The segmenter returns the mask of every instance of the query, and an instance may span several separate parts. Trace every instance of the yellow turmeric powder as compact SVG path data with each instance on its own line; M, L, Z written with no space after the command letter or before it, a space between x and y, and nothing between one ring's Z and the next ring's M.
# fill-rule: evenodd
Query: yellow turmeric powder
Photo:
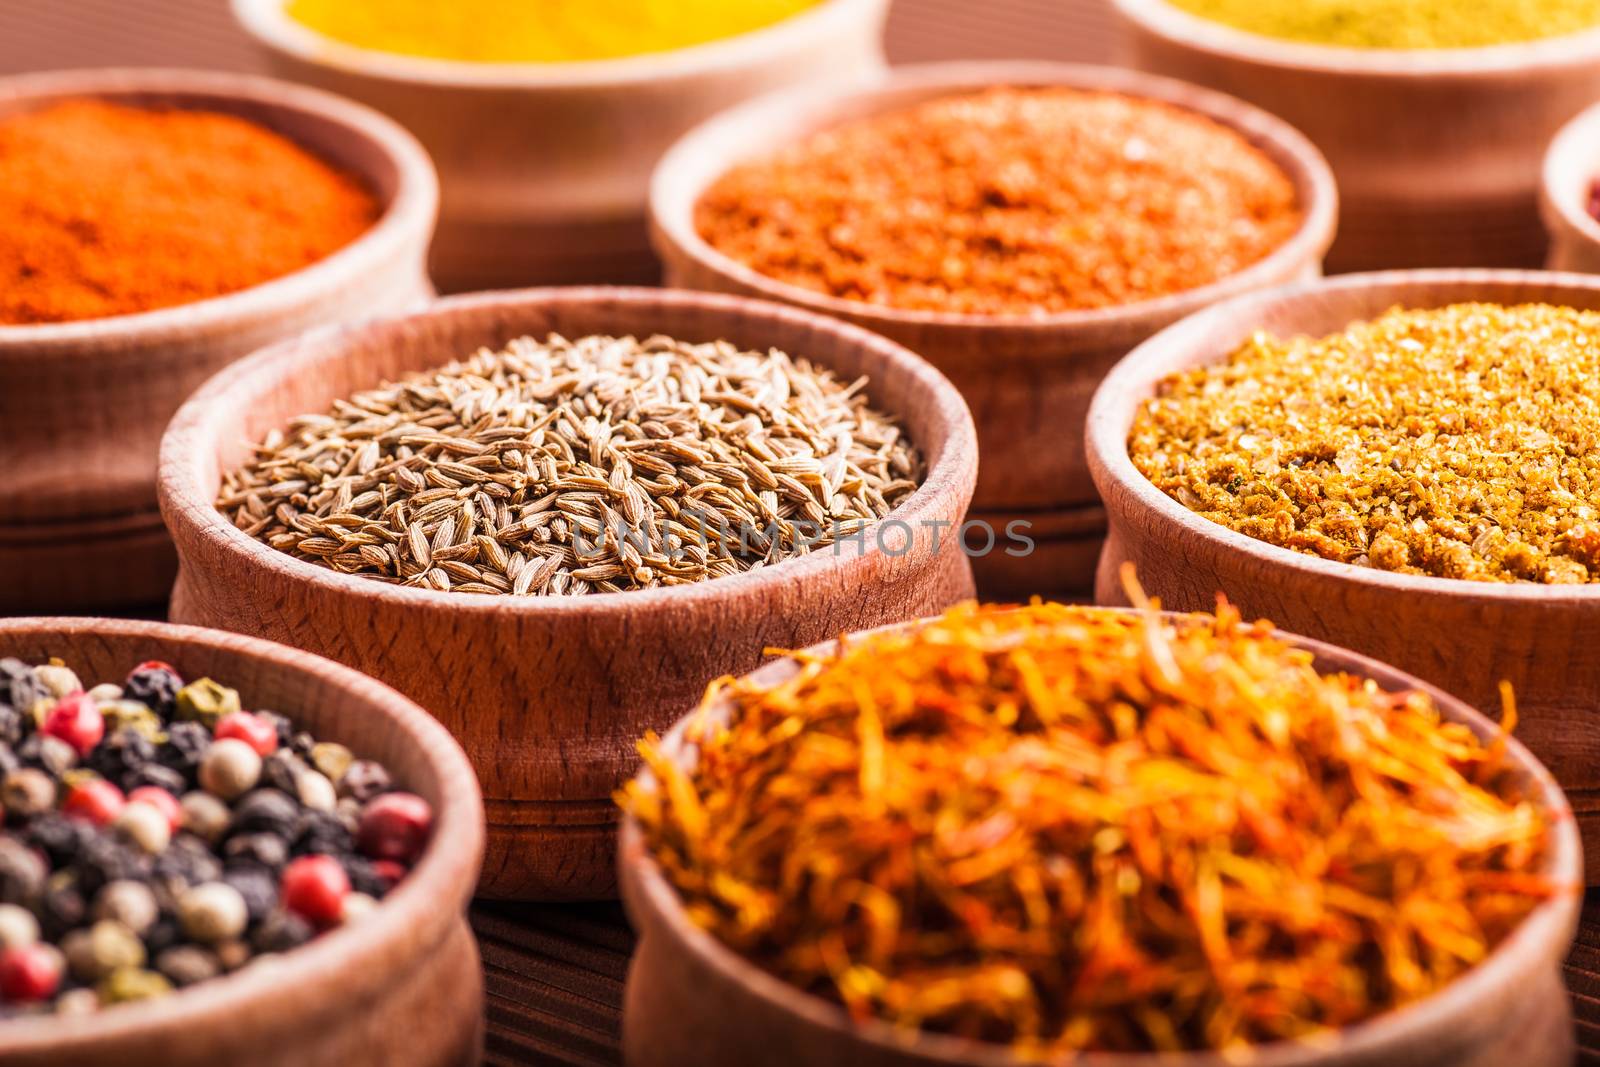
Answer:
M1178 8L1249 32L1301 42L1359 48L1388 49L1474 48L1540 39L1574 33L1600 25L1600 0L1169 0Z
M537 63L602 60L680 49L764 28L818 4L817 0L497 0L290 0L286 11L300 23L335 40L366 49L422 57L472 62Z

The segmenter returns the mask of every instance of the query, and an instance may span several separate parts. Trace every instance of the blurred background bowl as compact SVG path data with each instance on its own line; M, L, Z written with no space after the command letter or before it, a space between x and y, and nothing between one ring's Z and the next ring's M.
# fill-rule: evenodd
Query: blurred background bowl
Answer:
M1600 104L1595 104L1573 119L1557 134L1543 160L1541 212L1550 237L1548 264L1549 269L1600 273L1600 223L1590 209L1596 202L1595 192L1600 189Z
M1182 11L1163 0L1112 0L1124 21L1123 36L1132 65L1238 96L1272 111L1307 135L1325 154L1340 185L1340 232L1326 260L1329 272L1428 267L1540 267L1544 261L1547 241L1538 216L1539 168L1547 144L1562 124L1600 97L1600 30L1525 43L1471 49L1383 50L1312 45L1252 34Z
M271 68L284 76L335 91L383 110L411 129L430 150L441 175L442 209L432 260L433 276L442 291L575 283L641 283L657 280L660 270L649 248L644 219L648 177L658 157L686 129L746 97L803 81L828 82L883 68L882 33L889 0L829 0L767 28L677 51L592 62L493 64L418 58L357 48L321 35L286 15L285 0L231 0L239 22L266 51Z
M1232 295L1316 275L1335 226L1338 196L1326 164L1307 140L1273 116L1232 98L1163 78L1117 68L1022 62L937 64L899 69L884 77L820 88L791 90L743 105L693 130L664 157L651 186L652 232L671 285L780 300L864 326L910 347L950 377L972 408L978 429L982 462L971 520L986 522L1004 544L1009 523L1029 522L1035 544L1031 556L1007 556L1003 551L973 559L981 594L991 599L1086 595L1093 584L1092 560L1104 531L1104 515L1084 460L1081 431L1093 391L1109 368L1139 342L1185 315ZM837 298L767 277L714 249L695 228L694 210L703 193L735 164L761 157L842 122L910 107L922 101L994 86L1061 86L1112 91L1175 104L1233 128L1269 156L1293 181L1306 215L1297 233L1267 257L1213 285L1124 306L1032 317L971 315L904 310Z
M320 92L254 76L153 69L127 69L33 74L0 79L0 116L71 98L94 97L127 104L199 108L237 115L266 126L364 180L378 197L384 213L369 231L329 257L294 273L236 293L151 312L64 323L0 326L0 577L0 613L146 607L162 601L175 571L175 554L160 525L154 487L160 434L185 397L220 368L252 350L310 327L419 304L432 292L423 264L438 201L434 172L419 144L395 123L366 108Z

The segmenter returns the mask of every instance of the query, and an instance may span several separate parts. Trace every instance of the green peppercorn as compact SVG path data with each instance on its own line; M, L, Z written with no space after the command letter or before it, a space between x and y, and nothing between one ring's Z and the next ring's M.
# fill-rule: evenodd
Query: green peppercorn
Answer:
M332 782L337 782L342 778L354 760L352 752L345 746L330 742L322 742L313 746L311 756L314 766Z
M172 991L172 985L165 977L156 972L134 967L125 967L114 971L103 980L97 988L101 1002L108 1005L155 998L169 995Z
M165 739L162 720L156 712L140 702L120 699L102 703L99 708L105 721L106 736L112 736L124 729L132 730L153 743L158 744Z
M176 695L176 716L181 720L198 722L213 730L224 716L242 710L238 692L208 678L204 678L183 687Z

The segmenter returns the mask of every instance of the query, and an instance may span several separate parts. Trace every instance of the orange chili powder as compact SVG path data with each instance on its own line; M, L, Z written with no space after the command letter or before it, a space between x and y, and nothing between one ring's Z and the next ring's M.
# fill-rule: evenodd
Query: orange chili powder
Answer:
M375 195L358 181L275 132L236 116L195 110L139 108L83 98L0 120L0 324L30 324L91 319L179 305L245 289L312 264L355 239L373 224L380 211Z
M941 99L828 129L768 158L740 165L711 186L697 206L696 226L711 246L771 278L841 298L906 309L986 315L1026 316L1132 303L1203 286L1258 262L1294 234L1303 216L1293 183L1279 166L1240 134L1199 114L1168 104L1111 93L1058 88L996 88Z

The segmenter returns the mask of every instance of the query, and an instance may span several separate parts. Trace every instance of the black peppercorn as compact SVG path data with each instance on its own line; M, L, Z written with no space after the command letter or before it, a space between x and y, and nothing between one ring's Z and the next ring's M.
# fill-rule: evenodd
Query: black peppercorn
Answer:
M315 932L306 921L290 912L275 911L268 915L255 932L251 940L258 953L283 952L297 947L311 940Z
M300 815L300 806L288 794L272 788L258 788L245 795L236 805L228 830L229 836L269 832L287 840L294 834Z
M30 713L35 704L49 696L49 692L38 678L33 668L14 658L0 659L0 707L21 714L10 724L19 730L25 730L31 723ZM14 745L21 739L20 735L13 737L0 731L0 738ZM0 730L4 729L5 722L0 719ZM23 720L30 720L25 726Z
M199 765L212 740L210 732L199 722L173 722L167 728L167 741L159 747L156 757L160 763L183 775L186 781L192 783L196 778Z
M292 724L288 718L270 710L256 710L255 716L273 727L277 737L279 748L288 750L292 745L295 732Z
M47 812L36 817L29 822L25 832L26 843L44 852L53 867L63 867L76 860L89 840L94 836L94 830L88 824L71 819L57 812Z
M389 882L378 873L370 860L358 854L346 853L336 857L345 871L353 891L357 893L363 893L376 899L381 899L389 889Z
M123 699L134 700L144 704L165 718L170 718L175 710L176 695L185 683L171 668L164 665L142 665L129 674L123 685Z
M126 775L121 784L125 791L130 793L135 789L145 786L155 786L175 795L185 792L188 784L184 776L176 770L152 761Z
M314 737L310 733L303 731L295 732L291 739L290 747L294 754L307 761L311 759L312 752L317 743Z
M71 745L57 737L33 732L15 747L15 754L25 766L36 767L57 778L73 767L77 760L77 752Z
M279 749L263 761L261 780L262 785L291 796L297 795L299 777L307 768L306 763L287 749Z
M363 803L390 789L391 783L389 773L379 764L372 760L360 759L353 761L337 783L339 795L351 797Z
M191 886L219 880L223 866L203 840L190 833L181 833L176 835L165 851L154 860L153 874L167 883L178 882L185 886Z
M278 900L277 877L260 866L238 866L230 865L224 874L223 881L237 890L244 899L250 924L257 923L266 918L276 905Z
M110 882L126 880L143 882L151 878L152 864L149 856L107 834L95 832L85 843L76 861L70 869L76 874L79 888L87 896L92 897Z
M351 852L354 846L354 838L350 831L335 813L307 810L301 814L294 834L292 851L295 856L307 854L324 854L338 856Z
M275 876L288 861L288 845L283 837L270 833L234 834L225 843L223 851L227 867L252 867L264 870Z
M132 729L124 728L104 740L90 752L85 760L84 765L109 781L118 784L121 789L128 790L127 781L142 767L152 762L156 754L156 746L146 737Z
M37 902L35 910L43 932L50 940L57 941L67 932L84 923L87 913L87 904L85 898L76 885L70 872L62 872L51 877Z

